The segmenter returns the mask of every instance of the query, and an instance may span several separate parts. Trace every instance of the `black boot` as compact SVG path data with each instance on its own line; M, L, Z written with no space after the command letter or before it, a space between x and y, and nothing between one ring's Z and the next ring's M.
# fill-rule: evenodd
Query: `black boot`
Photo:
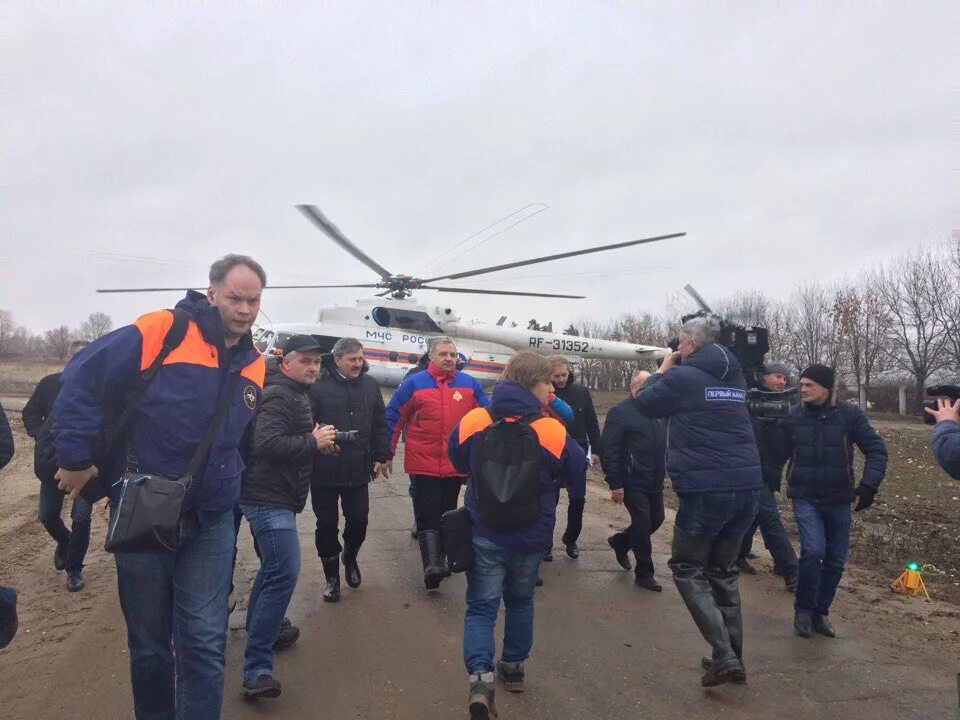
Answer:
M347 544L345 544L342 556L346 581L351 588L356 588L360 586L362 580L360 570L357 561L357 555L360 548L355 548Z
M713 661L711 671L701 679L702 684L708 686L733 681L733 673L742 673L742 666L731 645L731 640L724 617L714 598L712 587L706 573L711 551L711 540L688 535L679 528L675 528L672 556L669 562L679 592L703 636L713 648Z
M812 635L812 618L810 612L795 611L794 627L794 631L797 636L805 638L810 638Z
M441 560L439 533L435 530L423 530L418 536L423 568L424 583L427 590L437 590L444 576Z
M813 614L811 625L813 630L820 634L830 638L836 638L836 632L826 615Z
M323 595L323 601L332 603L340 601L340 584L339 561L338 555L331 558L321 559L326 579L326 586Z
M625 570L631 570L632 566L628 555L629 549L629 545L624 533L616 533L608 538L608 544L614 551L618 564Z
M723 618L730 640L730 646L740 664L740 671L731 671L732 681L739 683L746 682L746 674L743 662L743 630L741 604L739 589L739 564L741 559L737 557L740 547L736 541L718 541L714 543L706 573L712 589L714 600Z

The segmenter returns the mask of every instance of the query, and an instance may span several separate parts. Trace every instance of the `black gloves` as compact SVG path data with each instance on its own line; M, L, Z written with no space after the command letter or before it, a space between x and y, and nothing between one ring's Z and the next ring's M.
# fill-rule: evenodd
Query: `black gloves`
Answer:
M870 507L873 503L876 492L877 491L873 488L860 483L856 488L853 495L858 498L857 503L854 508L854 511L859 511Z

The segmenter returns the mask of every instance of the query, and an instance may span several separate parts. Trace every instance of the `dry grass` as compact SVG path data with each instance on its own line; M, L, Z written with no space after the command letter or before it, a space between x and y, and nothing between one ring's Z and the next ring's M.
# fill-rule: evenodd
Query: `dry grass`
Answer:
M26 397L30 395L39 380L46 375L62 370L62 362L55 360L25 357L21 358L0 358L0 396L17 397Z

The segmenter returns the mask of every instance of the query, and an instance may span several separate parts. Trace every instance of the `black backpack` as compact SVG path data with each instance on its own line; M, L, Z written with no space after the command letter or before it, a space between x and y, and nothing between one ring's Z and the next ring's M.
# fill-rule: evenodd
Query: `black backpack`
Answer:
M494 527L517 528L531 525L538 520L540 508L540 477L541 447L538 437L530 424L543 416L537 412L514 419L494 419L493 423L483 430L480 437L479 466L473 477L480 522Z

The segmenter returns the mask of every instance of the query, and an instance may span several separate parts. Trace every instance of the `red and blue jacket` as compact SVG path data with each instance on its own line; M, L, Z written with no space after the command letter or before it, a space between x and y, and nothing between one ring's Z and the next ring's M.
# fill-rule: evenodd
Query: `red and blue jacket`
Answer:
M541 447L540 472L540 504L538 520L525 528L500 528L486 525L480 521L477 505L477 495L472 478L468 479L464 500L464 504L474 523L474 534L484 538L509 552L524 553L543 553L552 543L559 486L562 481L570 490L571 497L582 499L585 489L586 455L580 445L568 434L562 422L545 414L530 424L536 434ZM479 409L467 414L449 438L449 456L457 468L468 473L479 467L480 434L494 422L489 411ZM538 413L544 413L544 409L529 391L513 381L501 381L494 387L491 411L496 418L517 418Z
M386 409L387 425L391 457L395 454L401 433L406 429L404 469L406 473L438 477L462 476L466 474L455 468L448 458L446 446L448 436L466 414L475 408L490 406L490 400L476 379L463 372L443 373L431 362L426 370L408 376L393 395Z
M264 381L265 367L263 358L253 346L249 333L229 350L225 346L219 310L208 303L205 296L192 290L176 305L191 318L183 342L168 355L140 402L129 427L127 447L117 448L121 458L131 451L142 471L177 477L185 472L212 419L224 382L230 382L232 395L227 412L214 437L206 463L197 471L188 500L193 508L215 512L231 509L239 499L240 477L244 467L238 448L243 432L255 413ZM60 393L54 405L53 440L59 466L66 469L83 469L92 465L106 411L137 376L155 361L174 316L168 309L143 315L132 324L114 331L93 342L64 369ZM125 462L116 462L107 482L111 488L124 470Z

